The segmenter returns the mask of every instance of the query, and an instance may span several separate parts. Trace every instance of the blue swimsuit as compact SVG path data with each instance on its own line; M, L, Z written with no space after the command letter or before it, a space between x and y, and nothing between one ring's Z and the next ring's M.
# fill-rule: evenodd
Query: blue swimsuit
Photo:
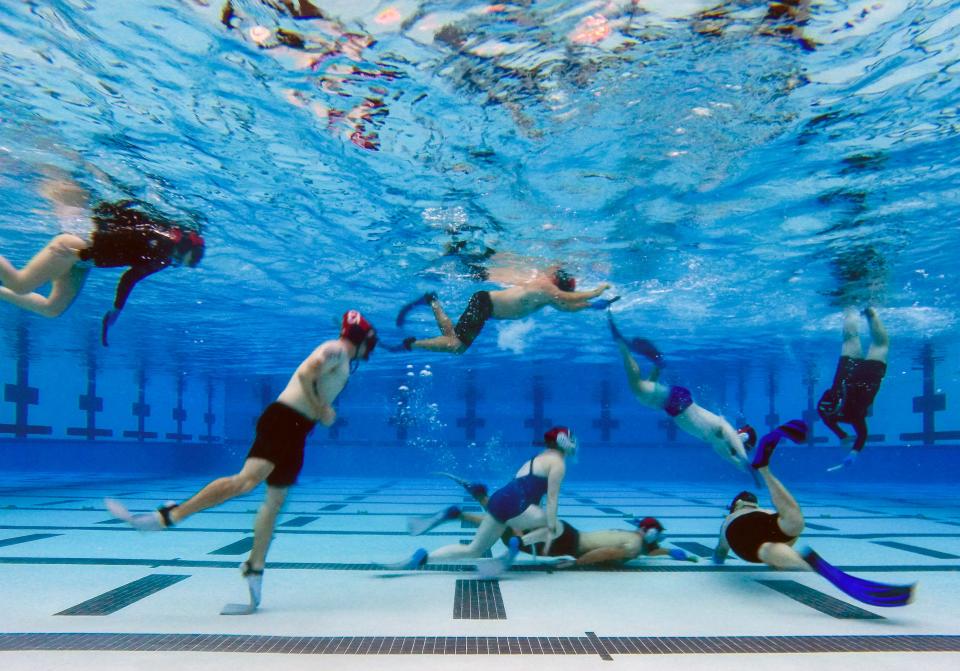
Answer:
M524 512L530 505L538 504L547 490L549 480L545 477L533 475L533 467L535 457L530 459L530 466L528 474L514 479L509 483L494 493L488 501L487 512L499 522L504 523Z

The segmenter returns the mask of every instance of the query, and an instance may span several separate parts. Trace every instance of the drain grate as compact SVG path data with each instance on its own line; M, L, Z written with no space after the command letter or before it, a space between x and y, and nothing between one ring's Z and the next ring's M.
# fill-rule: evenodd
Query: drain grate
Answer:
M456 583L453 613L453 619L507 619L498 580L489 580L457 579Z

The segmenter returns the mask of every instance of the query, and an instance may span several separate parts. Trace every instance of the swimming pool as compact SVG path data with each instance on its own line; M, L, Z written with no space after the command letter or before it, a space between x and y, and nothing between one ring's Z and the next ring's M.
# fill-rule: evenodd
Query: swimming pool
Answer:
M83 289L62 315L50 320L2 303L0 550L6 610L0 624L4 660L22 669L58 663L56 649L75 650L77 665L160 664L166 653L200 650L183 663L200 664L233 650L378 654L342 664L382 664L389 651L481 654L577 654L572 663L741 663L743 654L808 653L829 667L851 651L884 651L893 666L905 650L927 650L934 666L956 658L956 480L960 431L955 262L958 11L950 2L710 3L552 1L504 3L253 0L62 1L0 5L0 223L3 258L19 269L57 233L88 237L94 205L130 201L151 217L163 250L100 342L122 268L74 268ZM420 539L406 536L406 518L476 503L440 472L499 487L543 447L543 433L555 424L572 427L580 445L560 493L559 514L583 531L630 529L629 520L651 515L664 522L669 547L685 548L699 563L637 558L622 569L560 571L524 556L497 581L477 580L470 563L394 573L377 565L473 536L473 528L450 522ZM301 478L279 520L260 612L240 623L216 615L224 602L244 598L235 568L250 548L250 530L262 489L205 511L166 534L139 535L110 523L101 499L118 498L143 513L241 468L263 411L314 347L337 336L346 310L357 309L376 327L380 343L337 397L335 422L311 432ZM811 547L856 575L897 584L921 581L917 601L906 609L869 609L807 573L774 573L736 559L716 567L709 560L730 497L756 483L659 409L672 386L688 389L696 406L762 434L797 418L812 428L802 441L778 446L771 468L801 501ZM848 453L817 413L842 351L844 310L875 306L890 339L884 380L868 415L866 445L854 465L830 472ZM580 292L608 283L609 310L534 309L495 292L489 316L471 296L551 276L555 265L571 273ZM662 386L644 407L632 391L610 319L628 344L646 338L663 354ZM454 322L472 304L460 355L402 347L441 335L429 305L420 300L397 325L398 310L431 291ZM192 234L203 238L202 262L184 255ZM869 322L853 313L864 349L869 357ZM647 375L650 349L629 350Z

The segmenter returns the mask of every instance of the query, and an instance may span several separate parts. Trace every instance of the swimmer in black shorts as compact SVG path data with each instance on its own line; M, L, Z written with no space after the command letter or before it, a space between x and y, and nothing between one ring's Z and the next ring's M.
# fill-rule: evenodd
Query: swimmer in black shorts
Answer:
M613 321L612 315L608 315L610 329L622 357L631 390L641 403L655 409L663 410L685 432L709 444L717 454L741 470L745 470L747 465L746 447L751 447L752 428L747 425L736 431L726 419L707 410L695 403L688 389L680 386L666 386L658 381L663 364L661 355L649 341L637 338L628 341L620 332ZM638 363L631 354L633 350L651 361L653 368L648 376L644 376Z
M4 257L0 255L0 299L45 317L58 317L69 308L83 287L90 267L111 268L130 266L117 285L113 308L102 319L102 343L106 347L108 329L117 319L135 285L145 278L170 266L197 267L205 251L204 239L197 232L165 219L143 203L131 201L89 203L89 194L71 180L59 179L46 182L41 191L53 202L55 210L66 225L75 225L75 220L90 220L95 226L88 240L67 232L57 235L22 269L17 269ZM52 284L48 296L37 293L37 289L48 283Z
M241 567L250 587L253 607L259 603L260 589L266 554L271 542L276 519L287 496L288 488L295 483L302 467L306 439L317 422L330 427L337 418L332 403L344 388L351 373L360 360L366 360L377 344L377 331L359 312L352 310L344 314L339 339L323 342L301 363L276 401L268 406L258 420L255 440L239 473L213 481L184 503L161 506L156 512L132 515L121 502L109 499L105 502L111 513L140 530L153 531L165 529L181 522L191 515L251 491L263 481L267 483L266 496L255 521L253 545L249 557Z
M845 593L865 603L878 606L902 606L912 600L914 585L898 586L864 580L847 574L826 562L814 550L808 549L799 552L793 547L805 526L804 517L797 502L779 480L770 472L769 461L779 441L784 437L798 443L806 441L807 425L799 420L792 420L762 437L753 456L752 466L760 475L770 493L776 512L759 509L757 495L748 491L740 492L730 504L713 556L714 563L723 564L731 550L742 559L751 563L763 563L777 570L810 570L815 571Z
M889 338L874 308L866 308L863 313L869 324L871 342L865 358L863 356L859 333L859 316L855 310L849 309L844 313L843 342L841 353L831 388L824 392L818 404L818 413L829 429L841 439L841 443L852 447L842 463L829 469L833 471L854 464L868 437L866 417L886 372L886 363L889 347ZM839 422L849 424L853 427L856 437L852 438L840 427Z
M403 307L398 314L396 326L402 326L409 311L419 305L430 305L442 335L428 339L406 338L403 343L403 348L462 354L470 347L483 328L488 319L509 320L522 319L546 306L551 306L558 310L574 312L589 308L604 309L616 299L589 302L602 294L611 285L604 283L595 289L587 291L575 291L576 279L558 266L534 273L532 277L523 279L507 289L492 291L479 291L473 294L455 326L444 311L435 293L430 292ZM505 275L491 271L489 279L497 283Z

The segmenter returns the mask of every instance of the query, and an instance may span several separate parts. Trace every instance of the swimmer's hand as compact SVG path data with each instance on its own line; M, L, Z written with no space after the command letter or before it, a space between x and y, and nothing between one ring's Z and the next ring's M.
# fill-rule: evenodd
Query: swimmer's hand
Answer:
M831 467L826 470L829 472L834 472L853 465L856 461L858 457L859 453L852 449L841 463L835 466Z
M669 548L668 554L671 558L680 561L687 561L695 563L699 562L699 558L697 556L690 554L679 548Z
M335 423L337 415L336 410L330 405L328 404L321 407L318 413L318 419L324 426L329 427Z
M107 347L108 345L108 333L109 327L113 325L117 320L121 310L114 309L107 312L104 316L102 320L101 340L102 346Z

